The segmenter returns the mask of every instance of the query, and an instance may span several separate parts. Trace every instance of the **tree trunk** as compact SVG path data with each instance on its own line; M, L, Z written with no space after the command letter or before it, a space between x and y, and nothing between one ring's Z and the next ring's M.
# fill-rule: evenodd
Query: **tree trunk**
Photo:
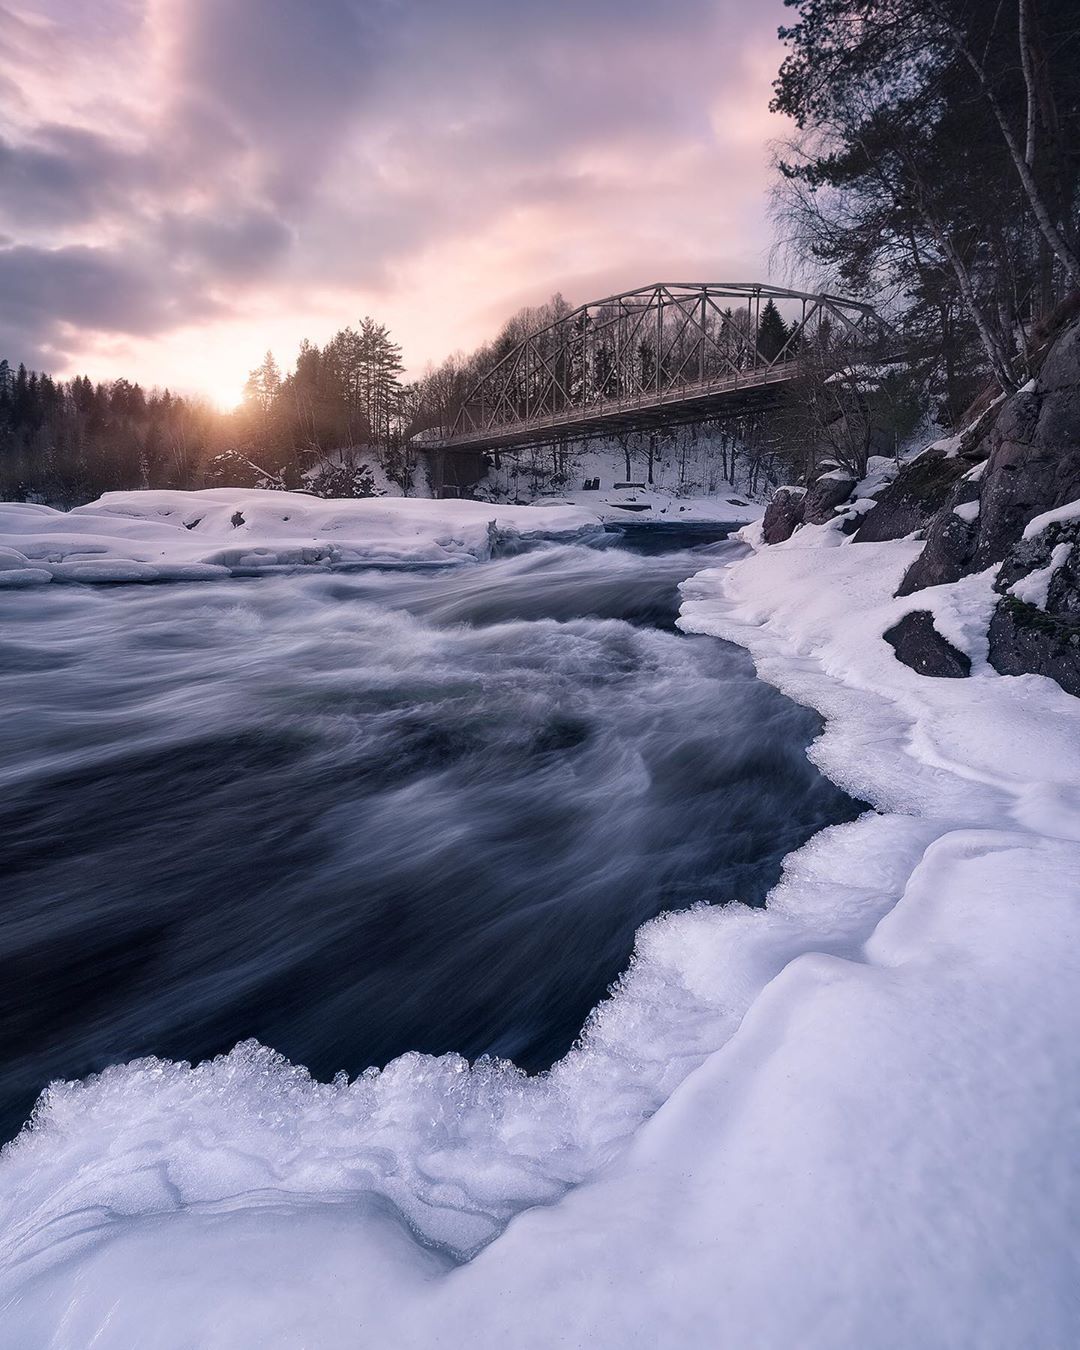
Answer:
M1032 50L1030 28L1030 18L1031 0L1019 0L1018 13L1018 36L1022 69L1025 83L1026 99L1026 116L1025 161L1030 169L1034 169L1036 153L1036 136L1038 97L1034 69L1034 55Z
M1055 254L1061 262L1073 286L1080 289L1080 261L1053 220L1044 197L999 101L987 77L984 67L971 51L961 32L942 12L936 0L932 0L932 7L958 52L970 66L992 111L1041 231ZM1027 11L1027 0L1020 0L1021 15L1024 16L1025 32L1030 28L1030 15Z
M996 378L1005 392L1015 389L1018 385L1009 357L990 325L988 318L978 302L966 267L947 236L941 233L939 241L956 276L961 293L976 325Z

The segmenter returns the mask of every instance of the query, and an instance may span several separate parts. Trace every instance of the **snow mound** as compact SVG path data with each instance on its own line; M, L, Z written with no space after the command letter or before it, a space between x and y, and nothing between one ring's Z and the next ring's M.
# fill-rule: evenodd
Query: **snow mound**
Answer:
M108 493L95 502L65 512L34 504L0 502L0 585L31 585L49 581L112 582L209 579L231 575L252 575L284 569L446 564L484 560L501 547L539 539L573 540L601 534L604 528L596 513L565 503L521 507L466 501L391 498L321 499L298 493L222 488L197 491L140 491Z

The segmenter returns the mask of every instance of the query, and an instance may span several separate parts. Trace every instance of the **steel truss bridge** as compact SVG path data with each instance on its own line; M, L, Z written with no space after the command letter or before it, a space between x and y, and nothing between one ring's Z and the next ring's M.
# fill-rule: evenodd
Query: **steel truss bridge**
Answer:
M734 416L775 407L798 381L830 362L837 367L866 353L882 333L883 325L870 305L832 294L803 292L759 283L659 283L585 304L526 337L498 360L473 388L460 409L449 436L417 438L417 449L481 453ZM786 319L790 331L780 350L771 350L759 339L761 312L771 299Z

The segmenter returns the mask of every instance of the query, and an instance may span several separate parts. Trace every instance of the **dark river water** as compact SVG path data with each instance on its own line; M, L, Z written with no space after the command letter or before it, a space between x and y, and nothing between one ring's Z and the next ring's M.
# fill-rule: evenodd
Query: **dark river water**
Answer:
M568 1050L588 1013L627 964L637 927L662 910L702 903L761 902L786 854L824 824L854 817L860 806L820 776L804 755L820 721L756 679L748 656L730 644L677 633L678 582L736 547L684 532L630 533L613 547L547 546L472 567L113 587L55 586L0 596L0 878L0 1138L14 1135L44 1084L147 1054L197 1060L253 1036L324 1077L383 1063L409 1049L507 1056L533 1072Z

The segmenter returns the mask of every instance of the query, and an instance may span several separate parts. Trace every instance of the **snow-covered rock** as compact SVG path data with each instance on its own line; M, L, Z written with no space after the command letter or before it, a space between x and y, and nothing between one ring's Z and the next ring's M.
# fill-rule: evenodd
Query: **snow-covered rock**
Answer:
M1059 570L1070 558L1075 546L1073 541L1056 544L1052 551L1050 560L1042 567L1037 568L1012 584L1008 589L1008 593L1025 603L1044 611L1046 610L1050 585Z
M1080 698L1080 502L1065 505L1034 520L1023 538L1010 549L999 569L995 586L1000 598L988 631L990 663L1003 674L1039 673L1057 680L1063 688Z
M902 538L912 532L926 528L954 490L957 480L964 475L967 463L935 445L903 465L897 474L877 491L875 508L863 517L856 536L860 541L873 543Z
M855 479L848 471L837 469L821 475L811 484L804 500L803 519L806 524L823 524L833 518L837 507L848 500L855 486Z
M793 533L803 522L805 506L806 488L801 486L785 485L776 489L764 513L761 526L763 537L766 543L778 543L790 538Z

